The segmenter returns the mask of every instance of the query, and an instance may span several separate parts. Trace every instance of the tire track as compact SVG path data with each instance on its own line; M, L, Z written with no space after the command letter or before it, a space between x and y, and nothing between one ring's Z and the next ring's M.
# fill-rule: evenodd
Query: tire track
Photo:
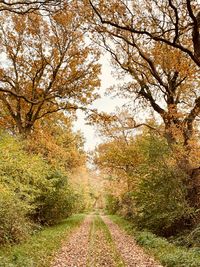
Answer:
M88 215L81 226L73 232L69 239L65 242L60 250L57 254L52 264L52 267L125 267L163 267L144 252L142 248L138 246L132 237L128 235L123 231L106 216Z
M92 216L87 216L83 223L71 236L68 241L64 244L59 252L58 252L52 265L52 267L86 267L88 253L89 243L89 236L90 228L92 220Z
M158 264L155 260L145 253L141 247L137 245L133 238L120 229L119 226L114 223L109 219L105 216L102 216L102 218L105 223L108 227L111 233L113 240L114 241L119 253L120 253L127 267L162 267L162 265Z

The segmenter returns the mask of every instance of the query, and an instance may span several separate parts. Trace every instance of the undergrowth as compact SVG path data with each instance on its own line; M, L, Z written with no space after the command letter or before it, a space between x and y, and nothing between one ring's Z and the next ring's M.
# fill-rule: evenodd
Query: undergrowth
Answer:
M85 216L86 215L81 214L75 215L63 221L56 226L48 227L41 231L35 234L31 237L25 242L18 245L4 247L0 248L0 267L49 267L55 252L60 248L62 240L67 238L67 237L75 227L79 226L82 222Z
M115 215L109 215L111 220L116 223L128 233L134 236L134 238L138 244L145 248L145 250L161 263L163 266L172 267L200 267L200 247L190 248L179 246L169 242L167 239L159 237L147 231L137 231L133 224L122 218Z

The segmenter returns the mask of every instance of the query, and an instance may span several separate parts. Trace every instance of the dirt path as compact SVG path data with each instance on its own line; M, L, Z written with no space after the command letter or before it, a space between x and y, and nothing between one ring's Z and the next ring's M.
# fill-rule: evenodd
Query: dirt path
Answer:
M92 223L90 235L90 247L88 256L87 267L96 267L107 266L112 267L123 266L121 257L116 248L114 244L110 233L107 227L103 221L100 216L95 216Z
M89 244L89 235L90 227L92 220L92 216L88 216L84 221L80 228L76 229L73 233L68 241L63 246L56 256L54 261L52 265L52 267L85 267L87 263L87 259Z
M82 224L80 228L76 229L75 231L57 254L51 267L102 267L104 266L111 267L162 267L147 255L143 251L135 242L132 237L126 234L115 224L105 216L89 215Z
M105 216L102 216L102 218L105 223L108 227L113 239L115 244L123 259L125 264L125 266L136 267L161 267L163 266L157 263L151 258L146 254L144 252L142 248L137 245L133 238L120 229L119 226L114 223L109 219Z

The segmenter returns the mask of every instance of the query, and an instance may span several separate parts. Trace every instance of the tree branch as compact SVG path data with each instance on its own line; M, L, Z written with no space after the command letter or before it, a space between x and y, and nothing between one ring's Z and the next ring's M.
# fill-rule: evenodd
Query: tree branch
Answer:
M161 36L155 35L152 33L146 30L139 30L135 28L125 25L125 26L103 18L99 11L98 10L94 5L91 0L89 0L89 2L96 15L97 15L100 20L102 24L106 24L111 26L115 28L116 29L122 30L140 35L144 35L155 41L158 41L166 44L172 47L177 48L188 55L200 68L200 61L193 53L193 52L184 46L178 43L173 41L173 42L168 39L166 39ZM190 0L186 1L189 2Z

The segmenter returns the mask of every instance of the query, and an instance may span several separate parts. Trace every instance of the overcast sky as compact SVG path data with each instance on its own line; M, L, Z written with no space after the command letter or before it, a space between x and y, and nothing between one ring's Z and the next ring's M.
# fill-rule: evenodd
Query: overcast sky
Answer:
M97 111L102 111L110 113L110 112L114 111L116 107L121 107L125 102L125 100L121 99L118 97L113 98L108 96L105 96L105 92L107 88L117 83L116 78L112 75L111 71L112 69L109 62L109 56L107 55L108 56L103 56L101 59L102 69L100 79L101 77L101 88L99 92L101 94L101 98L97 100L93 103L92 108L95 108L99 110ZM96 133L96 129L92 126L86 125L86 122L84 114L82 111L78 111L77 116L78 114L78 119L74 126L75 130L80 130L82 131L84 135L86 140L85 147L86 150L93 150L97 144L101 142L101 140Z

